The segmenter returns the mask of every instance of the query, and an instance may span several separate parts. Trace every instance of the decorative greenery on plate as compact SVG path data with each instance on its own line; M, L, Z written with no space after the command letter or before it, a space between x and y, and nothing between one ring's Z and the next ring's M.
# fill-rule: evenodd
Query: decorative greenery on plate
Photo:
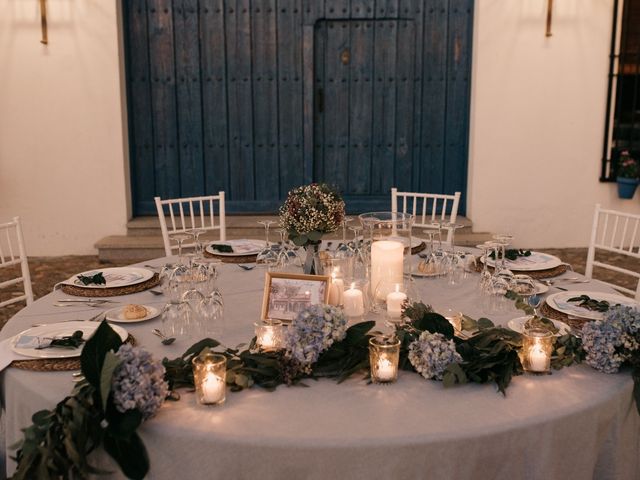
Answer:
M586 309L592 311L601 312L605 312L609 310L610 306L609 302L604 300L600 301L591 298L587 295L584 294L579 296L570 298L566 301L571 302L579 302L578 306Z
M98 272L92 276L78 275L77 279L85 286L93 284L98 285L106 285L106 281L104 277L102 272Z
M511 261L515 261L520 257L527 257L531 256L531 250L513 249L505 249L505 258ZM495 260L496 255L494 250L489 255L490 258ZM498 259L502 258L501 251L498 255Z
M233 253L233 248L231 245L223 244L211 244L211 248L218 251L222 253Z
M77 348L85 342L83 336L83 332L80 330L76 330L72 335L54 339L47 345L42 347L38 347L39 349L50 348L66 348L73 349Z

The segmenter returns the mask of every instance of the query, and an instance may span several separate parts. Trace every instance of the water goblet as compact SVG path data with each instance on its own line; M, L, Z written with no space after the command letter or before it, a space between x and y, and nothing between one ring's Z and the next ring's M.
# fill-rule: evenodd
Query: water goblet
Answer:
M191 235L185 232L176 232L169 235L170 239L174 241L178 244L178 253L179 263L184 264L184 259L182 255L182 248L184 241L190 239Z

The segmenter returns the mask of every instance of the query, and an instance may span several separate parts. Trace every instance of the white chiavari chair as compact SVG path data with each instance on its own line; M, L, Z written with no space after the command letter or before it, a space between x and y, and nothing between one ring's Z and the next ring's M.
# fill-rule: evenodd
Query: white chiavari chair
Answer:
M414 227L429 229L436 229L434 222L455 224L456 220L461 193L456 191L454 194L440 194L409 192L399 192L395 187L391 189L391 202L392 212L399 212L412 214L415 218ZM446 242L450 244L452 235L452 229L447 229L447 235Z
M169 199L163 200L159 197L155 197L155 202L160 223L166 255L171 256L173 249L177 249L177 245L171 245L170 235L174 233L183 232L196 228L208 231L219 231L219 238L222 242L226 239L225 206L225 192L221 191L216 195ZM183 243L184 248L193 247L195 242ZM216 203L218 212L216 216Z
M635 260L637 266L640 260L640 215L621 212L613 210L603 209L600 204L596 204L587 258L585 277L592 279L594 267L599 267L632 277L638 281L636 289L634 290L609 282L604 282L619 291L633 296L636 300L640 300L640 272L636 269L630 269L596 260L596 255L599 251L613 253Z
M0 277L0 289L8 288L14 285L23 284L23 293L0 302L0 307L2 307L25 300L27 305L31 304L34 300L29 269L21 225L19 217L14 217L12 221L6 223L0 224L0 270L9 272L9 278L5 280ZM18 276L14 276L18 269L19 265L19 272Z

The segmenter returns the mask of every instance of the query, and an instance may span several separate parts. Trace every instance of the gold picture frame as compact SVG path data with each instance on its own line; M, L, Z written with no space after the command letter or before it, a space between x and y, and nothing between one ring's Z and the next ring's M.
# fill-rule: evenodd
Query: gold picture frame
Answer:
M288 322L292 321L300 311L312 305L328 302L329 295L330 277L323 275L311 275L286 273L266 272L261 318L262 320L271 319L276 319Z

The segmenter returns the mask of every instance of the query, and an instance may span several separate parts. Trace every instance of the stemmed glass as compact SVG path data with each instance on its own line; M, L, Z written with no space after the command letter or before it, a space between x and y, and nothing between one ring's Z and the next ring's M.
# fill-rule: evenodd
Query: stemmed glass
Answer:
M339 253L344 256L347 252L353 251L353 249L349 244L347 240L347 233L348 223L353 221L353 217L347 217L345 216L342 222L342 240L336 249L336 257Z
M506 246L508 246L514 238L513 235L507 234L495 234L492 238L500 245L502 258L501 259L500 265L498 268L498 254L496 251L495 266L495 272L498 272L498 270L507 270L506 265L506 255L505 257L506 250Z
M271 248L269 236L269 229L271 224L276 223L271 220L262 220L257 222L265 227L265 245L263 249L257 254L256 261L256 265L263 266L270 268L277 264L278 260L278 254Z
M482 251L482 257L483 267L482 271L480 275L479 287L481 291L486 291L491 284L491 279L492 275L488 268L488 257L489 251L494 247L488 242L481 244L475 246Z
M184 260L182 256L182 246L185 240L187 240L193 236L185 232L176 232L171 234L170 235L170 239L174 241L178 244L178 251L179 263L184 264Z
M200 240L200 235L206 232L207 229L194 227L186 232L193 236L195 247L195 251L197 258L201 258L203 254L203 245Z
M433 240L436 232L431 231L431 228L423 231L428 240L427 247L427 252L418 255L421 259L418 265L418 270L423 273L429 275L439 275L440 271L440 266L437 261L438 259L434 252L434 242Z
M353 263L354 277L357 278L367 278L368 257L367 246L362 235L363 227L361 226L353 226L348 228L354 233L352 250L354 259Z
M539 296L535 295L536 291L536 285L534 280L530 276L526 275L518 274L513 277L514 283L514 289L516 293L524 298L527 304L531 305L531 300L534 296L537 297ZM536 308L534 308L534 316L537 316Z

